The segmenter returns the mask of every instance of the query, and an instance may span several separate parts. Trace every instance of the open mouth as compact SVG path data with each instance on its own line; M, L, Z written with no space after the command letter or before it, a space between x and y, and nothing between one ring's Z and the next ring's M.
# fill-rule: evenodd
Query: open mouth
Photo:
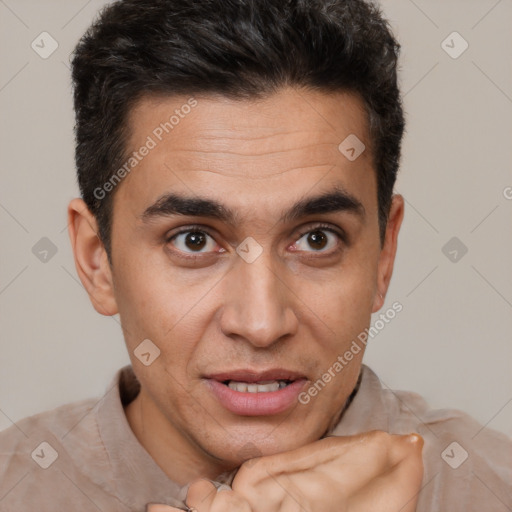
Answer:
M273 392L277 391L286 387L294 381L290 380L272 380L262 381L253 383L231 380L227 380L222 383L227 386L231 389L235 391L249 393L264 393Z
M269 379L267 375L262 378L246 375L236 377L240 380L226 379L227 375L215 378L206 378L205 382L213 395L222 406L232 413L245 416L266 416L283 413L291 408L297 402L299 394L307 383L307 378L287 375L280 378Z

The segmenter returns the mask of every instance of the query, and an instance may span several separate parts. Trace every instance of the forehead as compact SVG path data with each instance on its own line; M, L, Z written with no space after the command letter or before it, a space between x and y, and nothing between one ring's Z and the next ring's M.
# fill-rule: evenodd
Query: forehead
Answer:
M114 206L127 207L137 216L164 194L173 192L204 197L209 196L236 209L263 212L272 204L283 206L286 197L295 200L314 188L327 189L329 185L341 187L359 196L362 203L375 196L375 181L366 114L362 101L357 96L347 93L323 93L289 88L259 100L234 100L221 96L144 97L131 111L128 121L130 136L127 142L127 157L134 152L139 152L139 159L126 175L114 198ZM346 139L360 141L367 147L357 159L351 161L339 147Z

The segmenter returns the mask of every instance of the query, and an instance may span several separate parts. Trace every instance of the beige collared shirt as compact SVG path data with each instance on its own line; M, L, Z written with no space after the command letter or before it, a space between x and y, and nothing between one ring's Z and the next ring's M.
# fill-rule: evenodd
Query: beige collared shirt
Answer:
M153 502L164 503L185 509L186 487L181 487L169 479L137 440L128 424L123 407L137 395L139 386L131 368L127 366L118 371L103 398L72 403L22 420L0 433L0 512L54 512L58 511L97 512L144 512L147 504ZM399 434L420 433L425 441L423 452L425 472L416 512L471 512L512 512L512 440L503 434L483 427L464 413L454 410L430 410L420 396L413 393L386 389L372 370L363 364L359 389L330 435L341 436L376 430ZM217 479L216 484L231 483L236 471Z

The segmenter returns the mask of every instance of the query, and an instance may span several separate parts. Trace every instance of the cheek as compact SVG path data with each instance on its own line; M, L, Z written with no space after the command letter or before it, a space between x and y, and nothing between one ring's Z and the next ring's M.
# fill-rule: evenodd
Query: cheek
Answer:
M189 344L193 344L194 336L194 326L198 323L190 320L197 317L197 306L200 302L201 290L183 284L177 274L172 272L171 268L159 262L152 261L148 258L133 258L129 260L125 258L117 264L114 280L116 299L127 343L132 349L143 339L149 338L158 346L164 355L170 350L171 345L173 350L186 351ZM181 340L179 347L175 346L174 340Z
M194 315L184 290L177 290L171 281L154 272L148 267L139 266L138 270L127 275L120 274L119 277L123 284L118 287L118 292L122 297L119 311L125 340L134 369L138 378L156 402L162 402L163 408L177 405L190 391L188 375L189 364L193 357L196 344L201 337L199 324L191 320ZM137 357L137 347L148 338L160 351L158 357L149 366L145 366Z
M371 258L358 258L354 256L328 274L319 279L314 276L309 279L297 278L297 285L301 291L304 302L320 319L338 335L343 337L367 326L370 319L376 283L376 272Z

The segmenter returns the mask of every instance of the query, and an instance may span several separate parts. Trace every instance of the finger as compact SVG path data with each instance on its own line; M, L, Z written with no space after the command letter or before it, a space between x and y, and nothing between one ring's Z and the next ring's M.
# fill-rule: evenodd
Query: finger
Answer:
M419 451L421 453L424 442L423 437L416 433L413 433L408 435L392 435L393 439L389 446L389 459L388 463L393 466L394 466L407 457L411 456L411 454L415 454Z
M352 436L326 438L289 452L261 457L256 465L248 467L242 465L232 483L233 490L255 507L262 494L270 505L283 499L283 485L292 487L300 495L317 496L320 488L330 481L341 492L348 496L356 494L373 480L389 472L405 458L417 452L417 446L422 443L421 437L416 435L413 439L418 440L418 445L408 442L411 436L393 435L380 431L374 431ZM288 460L289 466L282 466Z
M379 479L390 472L408 458L412 457L422 465L421 456L421 448L423 444L423 439L417 433L412 436L404 435L392 435L382 432L373 432L360 438L360 442L354 442L339 460L339 464L330 464L317 468L328 477L336 473L340 484L345 492L349 495L357 492L375 479Z
M391 501L394 500L398 508L402 512L415 512L416 506L420 491L424 473L424 469L422 451L424 444L423 438L418 435L407 437L406 443L412 446L406 457L396 466L389 476L390 484L394 490L395 496L391 495Z
M252 512L252 508L247 501L237 494L227 485L222 485L217 489L211 481L202 479L191 484L189 488L186 501L188 507L198 512Z
M208 512L253 512L253 509L248 502L241 496L231 490L224 490L220 489L217 493L212 503L211 508ZM278 509L272 510L268 508L265 503L265 512L278 512Z
M372 431L350 436L334 436L321 439L295 449L268 456L260 457L251 464L243 463L235 477L238 481L243 480L243 474L249 472L254 476L260 474L263 478L270 472L275 475L283 473L298 473L317 467L321 464L328 464L346 454L366 451L369 445L376 446L378 453L374 453L373 461L380 466L388 456L388 448L393 438L397 437L382 431Z
M259 458L255 464L249 465L245 463L240 467L234 479L232 486L235 491L244 494L248 488L253 487L267 480L270 474L276 477L282 474L293 474L306 473L311 469L319 470L323 467L331 473L333 465L337 466L341 465L348 466L354 465L363 473L370 477L378 475L389 461L389 454L391 446L398 443L399 436L394 436L382 431L373 431L351 436L341 436L325 438L293 450ZM352 475L355 480L360 480L360 476Z
M205 479L201 479L190 484L187 495L186 503L189 508L195 508L199 512L210 512L213 501L217 493L217 489L211 481Z
M146 507L146 512L183 512L183 510L168 505L162 504L148 504Z
M411 445L407 454L393 467L372 480L358 490L350 501L351 507L351 512L363 512L376 509L384 512L400 510L400 512L415 512L423 476L423 462L421 454L424 440L419 436L412 437L406 436L405 443Z

